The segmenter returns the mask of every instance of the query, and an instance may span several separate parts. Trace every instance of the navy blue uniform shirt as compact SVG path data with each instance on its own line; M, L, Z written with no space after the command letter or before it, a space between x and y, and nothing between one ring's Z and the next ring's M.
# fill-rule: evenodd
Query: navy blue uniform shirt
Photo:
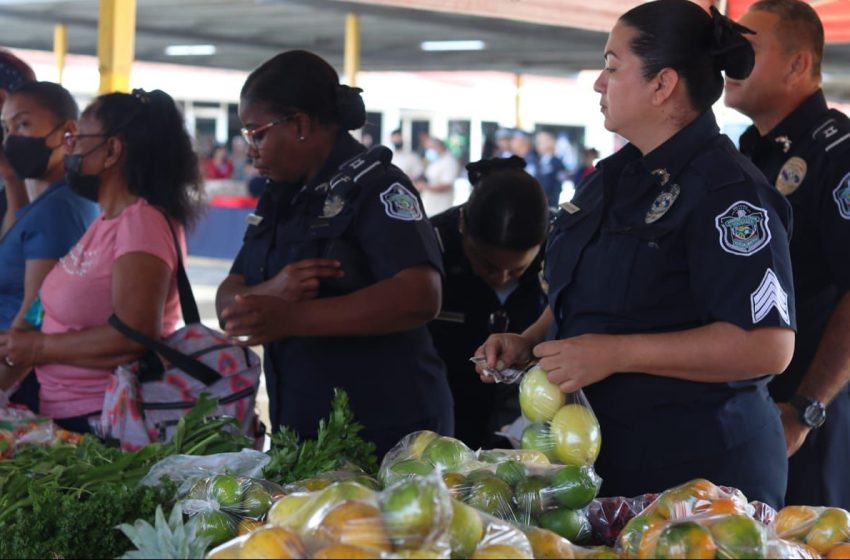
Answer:
M482 384L469 359L491 334L508 332L521 333L537 320L545 308L546 301L539 279L543 250L516 283L516 287L503 302L486 282L474 272L463 248L463 237L459 230L461 207L455 207L431 218L441 246L445 271L441 314L428 325L438 351L446 366L455 406L455 435L474 449L508 446L507 441L493 434L519 417L518 385Z
M713 113L709 110L645 157L631 144L601 162L571 203L564 206L555 222L546 250L545 277L549 285L549 303L555 319L548 339L564 339L590 333L621 334L673 332L696 328L716 322L728 322L747 330L763 327L795 328L795 307L789 251L790 206L717 128ZM584 389L601 423L604 443L598 465L603 478L616 479L624 469L653 471L659 467L717 458L719 452L742 445L767 427L781 435L777 414L767 398L765 378L733 383L702 383L624 371ZM638 481L610 480L618 492L661 491L665 487L643 488ZM704 471L683 469L656 483L671 486L685 481L672 479Z
M385 280L410 267L426 264L442 273L442 261L432 227L424 215L418 195L402 171L371 162L358 168L357 158L365 157L364 147L346 133L341 134L318 177L308 185L273 184L263 193L256 212L260 222L247 228L244 244L230 272L244 276L247 285L255 285L277 275L286 265L304 259L324 256L331 240L345 240L350 260L342 264L347 277L360 276L361 287ZM347 390L356 419L365 425L367 438L381 440L374 434L426 428L451 431L451 397L442 363L433 346L426 325L411 330L384 335L356 337L298 337L265 345L265 367L273 429L286 424L305 437L316 434L319 421L329 413L333 387ZM338 198L338 187L330 188L342 165L351 160L358 169L354 180L339 183L346 195Z
M794 264L794 280L798 311L799 333L796 342L794 359L784 374L773 381L770 388L777 400L787 401L794 393L814 357L825 327L840 297L850 289L850 120L841 112L828 110L822 91L817 91L766 136L761 137L755 127L750 127L741 138L741 149L789 201L794 211L794 234L791 241L791 257Z

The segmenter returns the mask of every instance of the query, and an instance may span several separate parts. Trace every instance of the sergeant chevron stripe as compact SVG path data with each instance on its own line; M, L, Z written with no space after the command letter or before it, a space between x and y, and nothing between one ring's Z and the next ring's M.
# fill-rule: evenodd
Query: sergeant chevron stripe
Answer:
M790 317L788 307L788 297L772 269L768 268L759 286L751 295L751 309L753 324L756 324L763 320L769 313L771 308L775 307L785 323L790 325Z

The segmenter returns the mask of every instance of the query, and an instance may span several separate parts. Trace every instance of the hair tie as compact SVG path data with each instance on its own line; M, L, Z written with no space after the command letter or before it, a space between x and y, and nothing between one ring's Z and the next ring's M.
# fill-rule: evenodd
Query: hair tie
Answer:
M468 173L468 178L471 184L476 185L480 180L486 176L496 172L511 170L524 170L527 164L526 160L516 155L505 158L495 158L485 159L470 163L465 166Z
M733 21L719 12L716 7L710 6L713 30L712 37L712 44L709 52L715 60L715 64L718 70L725 71L728 76L734 79L745 79L751 72L755 63L752 47L749 42L743 35L756 33L754 31Z
M138 100L145 105L150 103L150 96L148 92L141 88L137 88L132 90L132 96Z

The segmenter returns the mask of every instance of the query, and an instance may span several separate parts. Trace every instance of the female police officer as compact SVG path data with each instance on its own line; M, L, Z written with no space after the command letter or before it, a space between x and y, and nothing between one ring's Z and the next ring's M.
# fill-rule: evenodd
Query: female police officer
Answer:
M501 427L513 421L519 414L517 385L481 385L473 375L469 357L490 333L522 332L535 322L545 307L545 298L539 280L542 257L541 247L548 229L547 199L540 184L524 170L526 161L515 156L510 158L485 160L467 165L470 179L474 186L468 202L431 218L442 250L445 275L443 282L443 305L440 315L428 325L436 347L447 368L449 382L455 402L455 435L473 448L502 447L507 443L493 434Z
M545 275L549 285L549 306L537 323L522 334L491 337L479 351L492 367L498 359L511 364L536 356L552 381L567 393L583 387L602 425L604 445L596 466L604 480L604 495L632 495L661 490L699 476L742 489L749 498L782 505L787 468L781 424L765 388L769 376L786 368L793 350L795 320L789 252L790 207L718 129L711 108L723 89L722 69L731 77L745 77L752 67L753 53L740 28L713 10L711 16L687 0L659 0L635 7L620 18L610 34L604 55L605 67L595 84L607 128L627 138L631 143L602 162L579 195L558 215L547 245Z
M427 429L452 434L451 398L443 367L424 324L439 312L442 264L434 233L406 176L388 162L392 153L381 145L368 152L346 132L363 126L366 114L359 90L340 85L337 74L326 61L307 51L289 51L273 57L250 74L242 89L239 112L254 163L259 172L273 180L250 219L243 247L217 295L218 316L227 333L248 344L263 343L272 426L288 425L303 436L315 435L320 419L328 414L335 386L347 390L356 418L365 425L364 436L384 452L409 431Z

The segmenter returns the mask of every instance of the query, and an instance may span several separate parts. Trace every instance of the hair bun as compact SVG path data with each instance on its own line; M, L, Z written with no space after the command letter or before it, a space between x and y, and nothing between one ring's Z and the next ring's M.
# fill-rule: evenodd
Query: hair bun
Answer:
M710 53L715 61L715 66L718 71L724 71L730 78L742 80L748 77L754 67L755 57L752 46L744 34L756 34L752 30L733 21L719 12L715 7L711 6L710 11L712 19L713 31L712 42Z
M346 130L355 130L360 128L366 123L366 111L364 102L361 95L363 90L345 85L339 85L336 92L336 99L337 111L339 118L340 126Z
M468 178L471 184L475 185L484 177L495 172L510 170L524 170L527 164L526 160L516 155L506 158L495 158L485 159L470 163L465 166L468 173Z

